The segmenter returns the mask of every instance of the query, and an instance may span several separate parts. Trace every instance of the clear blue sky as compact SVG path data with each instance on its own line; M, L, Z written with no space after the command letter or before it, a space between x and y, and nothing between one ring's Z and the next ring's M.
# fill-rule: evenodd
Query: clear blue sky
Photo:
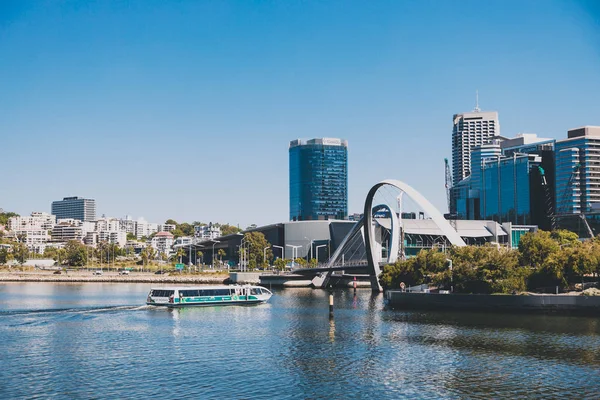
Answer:
M565 138L567 129L584 125L600 125L600 4L596 1L253 1L0 1L0 164L1 170L0 207L24 214L50 210L50 201L76 195L96 199L99 215L141 217L159 223L171 217L179 221L220 221L243 226L288 220L288 143L294 138L341 137L349 141L349 212L360 212L369 187L381 179L396 178L413 185L441 209L445 209L443 158L450 155L452 114L472 110L477 88L482 110L498 110L503 136L530 131L546 137Z

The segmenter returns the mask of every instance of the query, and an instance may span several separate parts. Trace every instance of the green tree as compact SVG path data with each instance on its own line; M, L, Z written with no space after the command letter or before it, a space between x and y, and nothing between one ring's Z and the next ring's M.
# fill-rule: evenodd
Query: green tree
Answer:
M44 258L54 259L56 262L57 258L57 253L58 249L54 247L45 247L43 255Z
M286 260L285 260L281 258L277 258L273 263L275 269L282 271L285 270L286 264Z
M223 249L219 249L217 252L218 258L219 256L220 264L223 264L223 258L226 254L225 250Z
M177 226L177 227L183 234L183 236L193 236L194 234L194 226L188 223L182 223Z
M185 234L179 227L178 227L171 231L171 232L175 238L181 237L186 235Z
M130 232L128 233L127 234L127 239L128 241L132 241L137 239L136 235Z
M143 249L141 253L142 259L144 265L148 265L150 260L154 260L156 256L156 250L151 246L145 246L147 247Z
M0 213L0 225L5 225L7 224L9 219L13 217L18 217L19 215L19 214L12 212L2 212L4 213Z
M247 245L245 246L248 250L248 263L250 269L254 269L258 266L263 264L263 259L265 255L265 248L267 248L266 253L266 259L270 261L273 257L271 245L266 239L263 233L259 232L250 232L244 234L244 240Z
M242 231L240 228L227 224L223 224L225 225L220 225L221 232L222 236L238 233ZM218 226L219 226L219 224L213 224Z
M318 264L318 262L315 258L311 258L309 261L308 266L311 268L316 268Z
M87 264L87 247L80 242L75 240L71 240L66 243L65 250L66 256L66 263L71 266L83 266Z
M197 250L196 253L196 263L203 263L203 255L204 255L202 251Z
M174 225L178 225L176 221L172 219L169 219L165 221L165 224Z
M294 261L295 266L297 267L301 267L301 268L305 267L307 263L306 259L298 257Z
M179 247L176 253L176 257L178 258L180 264L182 262L182 258L184 254L185 256L185 252L183 248Z
M4 248L0 248L0 265L2 265L6 264L9 260L9 253L8 249Z
M15 243L12 247L12 253L15 260L20 264L24 264L28 257L29 253L28 249L26 245L22 243Z

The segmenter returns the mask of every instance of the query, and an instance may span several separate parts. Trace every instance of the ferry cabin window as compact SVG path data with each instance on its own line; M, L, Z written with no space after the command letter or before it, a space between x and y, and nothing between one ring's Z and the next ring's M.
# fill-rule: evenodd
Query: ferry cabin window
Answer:
M185 297L194 297L203 296L207 297L222 296L230 296L230 289L195 289L193 290L189 289L187 290L180 290L179 292Z
M155 297L169 297L174 294L174 290L153 290L152 292L152 296Z
M251 295L259 295L260 293L260 289L256 288L252 288L251 291Z
M179 293L184 297L195 297L200 296L200 290L196 289L190 289L186 290L179 290Z

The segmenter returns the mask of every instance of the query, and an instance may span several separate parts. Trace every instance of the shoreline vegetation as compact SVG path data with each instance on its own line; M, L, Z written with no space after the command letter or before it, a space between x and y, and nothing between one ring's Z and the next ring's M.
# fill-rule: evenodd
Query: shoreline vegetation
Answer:
M446 252L436 249L420 251L416 256L384 267L380 280L384 289L394 289L425 284L459 294L529 294L552 293L579 291L597 286L600 273L600 237L581 242L576 234L565 230L558 230L553 232L541 231L525 234L520 240L518 249L499 248L492 245L478 246L452 247ZM595 295L597 291L593 289L585 292Z

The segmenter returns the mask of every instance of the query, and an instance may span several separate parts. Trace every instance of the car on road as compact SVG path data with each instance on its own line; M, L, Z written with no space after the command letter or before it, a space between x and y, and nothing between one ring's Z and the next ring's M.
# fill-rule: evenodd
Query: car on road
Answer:
M167 273L166 271L158 270L160 271L156 271L155 274L159 275L163 274L167 274Z
M95 270L93 273L93 275L103 275L103 271L101 270Z
M130 273L130 271L128 270L121 270L120 272L119 270L119 275L129 275Z

